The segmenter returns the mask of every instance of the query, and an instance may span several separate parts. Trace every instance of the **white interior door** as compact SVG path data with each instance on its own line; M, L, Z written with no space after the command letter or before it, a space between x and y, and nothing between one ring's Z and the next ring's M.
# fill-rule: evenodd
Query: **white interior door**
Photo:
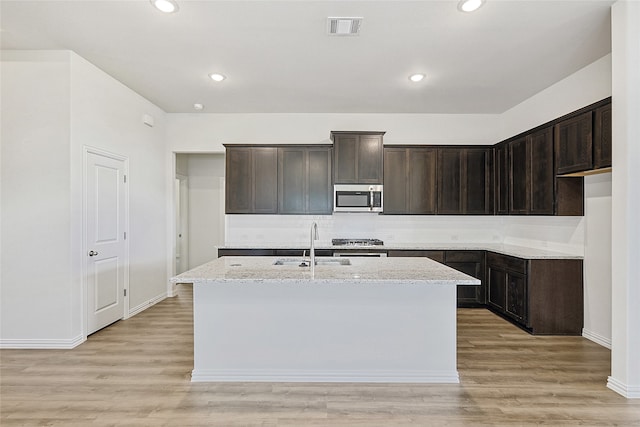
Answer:
M126 180L126 160L91 152L86 152L85 212L86 226L86 251L87 317L87 335L92 333L124 317L125 313L126 268L128 264L126 246L127 203Z

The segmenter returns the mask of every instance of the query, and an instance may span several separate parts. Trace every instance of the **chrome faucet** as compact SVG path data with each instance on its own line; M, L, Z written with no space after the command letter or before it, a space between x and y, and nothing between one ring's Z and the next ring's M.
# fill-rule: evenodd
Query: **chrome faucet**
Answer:
M318 234L317 223L313 222L311 226L310 237L310 262L311 272L314 273L315 263L315 247L314 241L318 239Z

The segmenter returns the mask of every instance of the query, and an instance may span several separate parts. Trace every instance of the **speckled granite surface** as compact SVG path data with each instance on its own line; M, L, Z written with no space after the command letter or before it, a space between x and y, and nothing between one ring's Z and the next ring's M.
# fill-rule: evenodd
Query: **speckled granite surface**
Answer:
M349 258L351 265L316 265L313 277L309 267L300 267L296 265L273 265L276 260L281 259L294 260L290 257L223 257L207 263L172 278L173 283L219 283L240 282L283 283L317 284L342 282L369 284L381 283L388 284L451 285L481 285L479 280L427 258L375 258L357 257Z
M338 250L361 249L396 250L485 250L525 259L583 259L583 256L573 254L520 246L499 244L481 243L437 243L415 244L404 244L400 243L386 244L382 246L334 246L330 244L317 243L315 249L329 249ZM304 249L308 249L309 245L297 244L285 245L277 243L276 244L261 242L251 245L232 245L222 246L219 248L234 249L252 249L256 248L271 249L298 249L302 252Z

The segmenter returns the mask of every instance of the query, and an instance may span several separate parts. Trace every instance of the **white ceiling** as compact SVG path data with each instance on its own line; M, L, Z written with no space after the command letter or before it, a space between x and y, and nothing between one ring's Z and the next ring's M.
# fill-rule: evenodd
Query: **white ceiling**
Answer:
M614 1L489 0L476 13L459 13L456 0L434 1L379 0L375 1L323 0L198 1L179 0L179 13L162 15L146 0L0 1L1 49L71 49L168 112L194 112L193 103L204 103L204 112L237 113L319 112L338 113L501 113L610 52L610 6ZM363 16L361 35L348 37L327 36L327 16ZM426 73L426 79L417 84L408 81L409 74L417 72ZM207 75L217 71L229 77L221 83L213 83Z

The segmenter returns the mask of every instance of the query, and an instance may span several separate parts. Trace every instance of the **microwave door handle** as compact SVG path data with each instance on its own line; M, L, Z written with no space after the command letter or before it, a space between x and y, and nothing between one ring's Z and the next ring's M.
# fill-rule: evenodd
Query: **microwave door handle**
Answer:
M374 194L373 190L370 191L370 195L369 206L370 210L373 210L374 204Z

